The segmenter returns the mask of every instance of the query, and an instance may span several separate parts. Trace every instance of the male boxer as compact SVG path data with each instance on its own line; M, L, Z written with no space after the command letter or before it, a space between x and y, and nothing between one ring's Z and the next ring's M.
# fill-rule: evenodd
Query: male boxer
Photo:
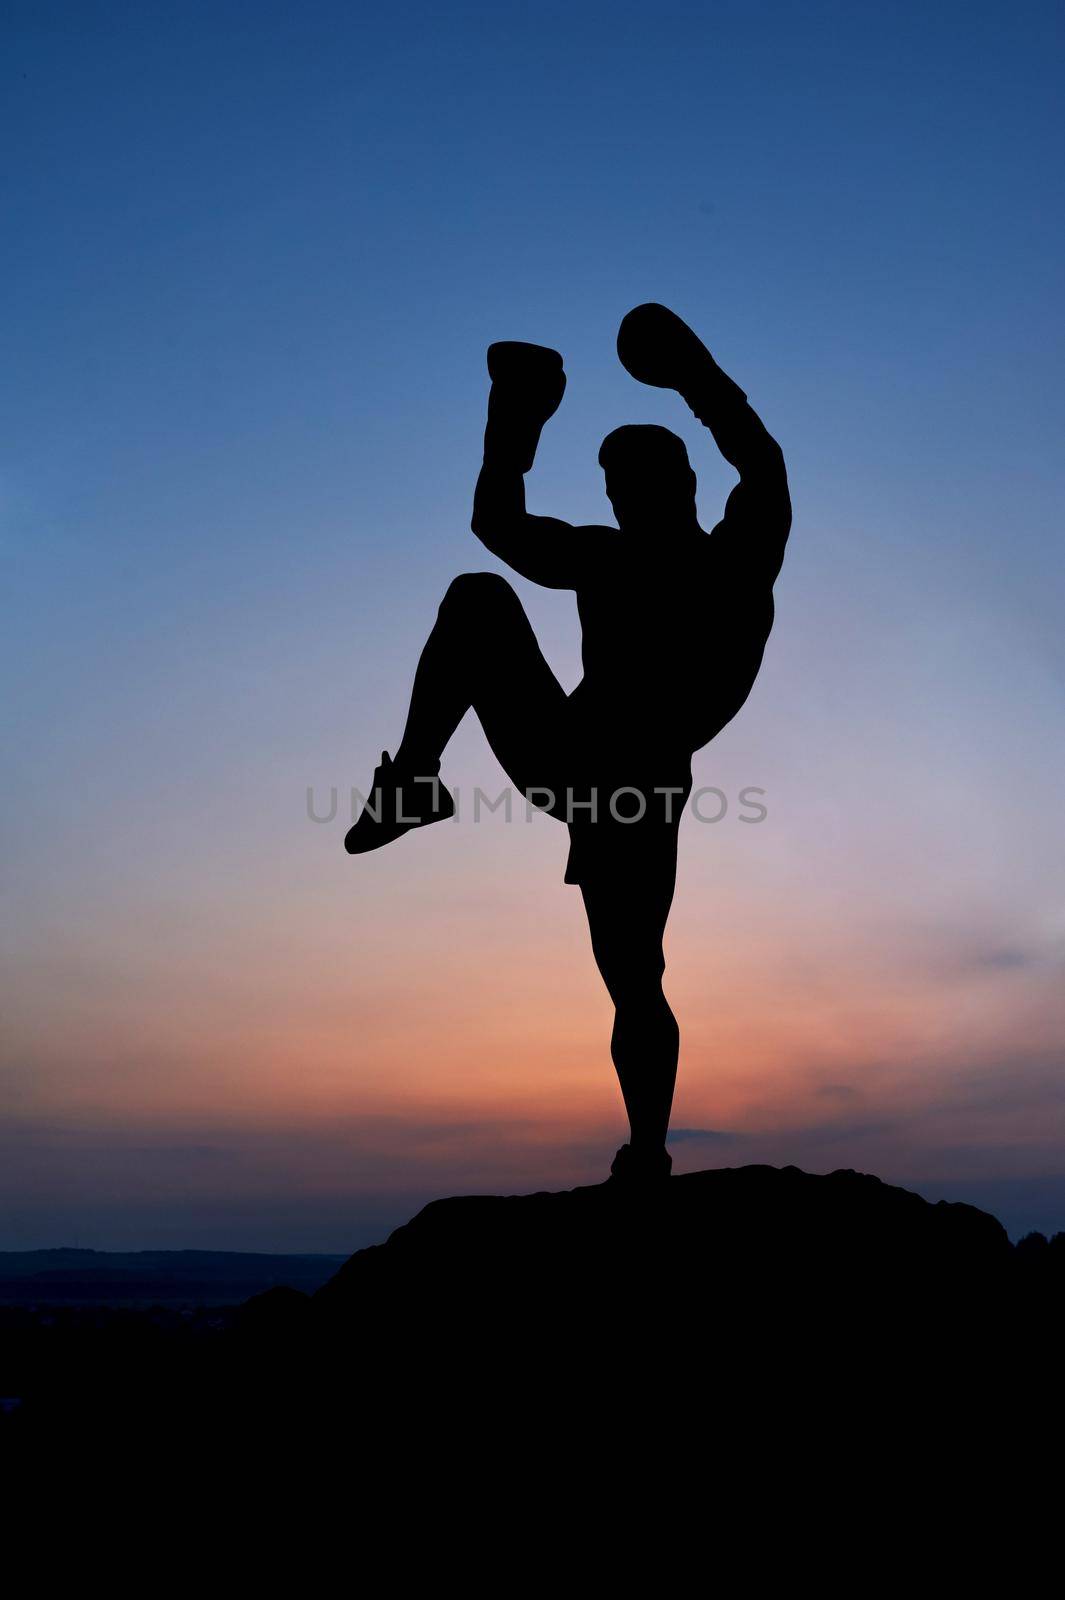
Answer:
M791 510L783 454L734 383L682 320L662 306L646 303L623 318L617 342L621 363L642 383L678 391L740 476L719 523L708 535L696 520L696 481L682 439L660 426L624 426L609 434L598 452L617 526L576 526L526 512L524 486L545 423L560 405L566 381L558 353L520 342L495 344L487 351L491 383L482 467L474 495L472 530L490 551L524 577L542 585L575 590L582 629L584 677L568 697L550 670L514 589L496 573L470 573L453 580L419 661L405 730L394 760L383 753L366 807L345 840L349 853L359 854L454 813L452 798L438 780L440 758L463 715L472 706L498 759L516 788L569 826L571 843L565 881L581 886L596 961L616 1009L611 1048L630 1125L630 1141L618 1151L611 1169L615 1181L648 1182L669 1176L668 1134L680 1035L663 990L663 935L674 891L679 820L691 788L691 757L731 720L751 692L774 617L772 590L790 528Z

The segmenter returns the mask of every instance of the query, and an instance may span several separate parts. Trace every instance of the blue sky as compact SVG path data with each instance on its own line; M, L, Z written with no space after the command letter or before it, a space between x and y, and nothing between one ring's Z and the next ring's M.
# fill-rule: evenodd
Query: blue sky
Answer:
M354 877L332 833L305 820L305 787L364 783L381 747L395 744L418 647L453 574L494 564L468 532L492 339L529 338L563 351L570 385L529 484L531 506L579 521L609 516L595 450L621 421L662 421L686 437L709 525L733 478L676 399L634 386L613 355L620 315L646 298L670 303L698 329L785 446L797 515L766 667L744 715L700 758L703 781L767 787L766 828L688 838L671 955L691 1052L682 1061L678 1123L728 1131L738 1158L865 1166L928 1192L990 1204L1017 1226L1065 1227L1065 1129L1059 1077L1065 914L1061 861L1061 12L1051 4L556 6L14 4L6 10L4 344L0 501L6 576L5 946L12 990L0 1112L9 1176L0 1193L0 1244L219 1242L343 1249L351 1230L442 1189L593 1177L619 1129L599 995L548 821L516 849L502 831L462 832ZM499 1050L568 983L561 1005L580 1070L538 1091L531 1057L516 1101L495 1088ZM550 658L567 684L579 673L573 600L519 585ZM475 727L463 727L447 770L460 785L497 777ZM436 940L468 954L446 986L470 997L458 1022L431 977ZM447 1084L425 1065L443 1036L465 1042ZM380 995L424 1031L398 1045L379 1016ZM305 1154L279 1178L277 1127ZM400 963L413 927L427 930L424 963ZM716 1028L735 1055L762 1041L732 1081ZM516 988L510 1031L485 1022ZM311 1194L306 1172L334 1162L331 1183ZM764 1031L791 994L782 1035Z

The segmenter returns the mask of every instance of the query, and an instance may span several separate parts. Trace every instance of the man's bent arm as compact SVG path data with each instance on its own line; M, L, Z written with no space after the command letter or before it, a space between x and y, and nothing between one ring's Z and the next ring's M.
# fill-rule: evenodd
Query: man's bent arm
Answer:
M548 587L576 587L580 566L573 539L581 537L572 526L556 519L533 516L526 511L523 473L514 462L487 453L477 481L471 526L473 532L489 550L523 576Z
M524 474L531 468L543 424L558 406L565 383L557 355L557 375L548 359L555 353L528 346L493 346L489 353L489 368L493 375L484 445L484 462L476 485L471 528L484 545L523 576L548 587L573 588L579 583L590 547L587 533L557 519L529 515L525 506Z
M740 481L728 497L724 517L713 532L716 542L729 541L737 558L773 581L780 569L791 524L791 506L783 452L749 404L743 392L709 356L679 391L697 417L709 429L722 455L740 473Z

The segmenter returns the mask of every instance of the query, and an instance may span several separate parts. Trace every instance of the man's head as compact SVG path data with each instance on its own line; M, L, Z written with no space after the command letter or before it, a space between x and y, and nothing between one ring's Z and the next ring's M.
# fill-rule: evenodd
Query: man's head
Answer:
M690 527L696 522L696 480L683 441L669 430L657 425L623 425L604 438L598 458L606 477L606 490L621 530L636 532L668 531Z

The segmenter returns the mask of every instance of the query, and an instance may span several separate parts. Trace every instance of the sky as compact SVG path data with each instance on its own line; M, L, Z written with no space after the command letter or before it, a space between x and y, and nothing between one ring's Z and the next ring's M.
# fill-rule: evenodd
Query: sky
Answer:
M683 1033L672 1147L676 1171L753 1162L867 1170L928 1196L982 1204L1018 1233L1065 1229L1063 742L1061 10L1051 3L567 4L10 3L3 21L0 505L4 576L3 1039L0 1061L0 1247L348 1249L373 1241L436 1195L599 1182L626 1129L608 1050L610 1009L588 949L579 892L562 884L567 835L551 818L470 814L475 786L495 797L505 780L470 717L444 759L461 817L360 860L342 852L351 794L398 739L418 651L453 575L501 568L468 531L494 339L528 339L562 350L570 383L527 484L530 508L578 522L611 520L595 452L621 422L662 422L686 439L710 527L735 478L677 397L633 384L614 354L620 316L646 299L669 304L696 328L784 446L796 514L771 639L751 700L693 769L729 801L719 823L684 822L666 985ZM574 598L513 580L565 687L580 677ZM742 788L763 789L764 822L742 821Z

